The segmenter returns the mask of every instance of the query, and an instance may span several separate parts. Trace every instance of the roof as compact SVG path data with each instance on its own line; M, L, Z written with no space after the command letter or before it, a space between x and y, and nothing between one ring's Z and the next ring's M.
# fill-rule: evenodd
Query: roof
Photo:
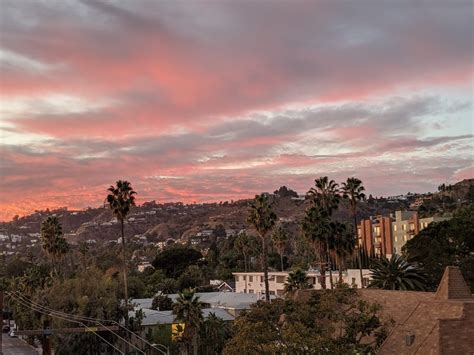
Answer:
M264 297L257 294L251 294L231 292L204 292L202 293L196 293L202 303L210 305L210 308L247 309L249 309L251 304L255 303ZM145 298L141 299L132 299L130 304L134 304L136 309L151 309L152 302L153 298ZM179 294L169 294L168 297L171 298L174 303Z
M438 299L450 300L455 299L471 299L472 297L471 292L463 277L462 273L458 267L448 266L445 270L443 276L436 292L435 298Z
M144 316L142 323L143 326L151 326L161 324L168 324L177 323L175 316L172 313L172 311L157 311L149 309L142 309ZM207 319L210 313L214 313L217 317L222 319L225 321L233 321L234 317L223 309L203 309L203 315L204 319ZM130 315L134 315L132 311Z

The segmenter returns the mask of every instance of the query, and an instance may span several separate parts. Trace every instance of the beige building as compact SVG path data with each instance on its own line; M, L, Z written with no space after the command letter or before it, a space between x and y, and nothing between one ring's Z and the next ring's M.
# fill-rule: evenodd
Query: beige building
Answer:
M433 222L438 222L443 221L449 219L445 217L435 217L419 218L418 213L413 211L395 211L395 219L392 223L392 235L393 253L397 254L401 254L402 247L404 246L407 241L411 239L430 224Z
M245 293L261 295L265 295L264 272L237 272L233 274L235 278L235 292L240 293ZM270 295L282 296L285 292L284 289L286 281L288 277L289 272L269 272L269 287ZM360 273L360 269L349 269L343 273L343 282L356 287L361 288ZM314 289L321 289L320 274L318 271L307 271L307 277L308 283L312 285ZM364 286L366 286L370 279L370 271L364 268L363 272ZM338 272L334 271L332 275L334 284L338 283ZM330 282L328 271L326 274L326 284L329 289Z

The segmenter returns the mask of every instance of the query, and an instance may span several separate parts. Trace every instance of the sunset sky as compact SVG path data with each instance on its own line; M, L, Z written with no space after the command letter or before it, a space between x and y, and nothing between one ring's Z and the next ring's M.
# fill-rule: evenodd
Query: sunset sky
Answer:
M0 0L0 221L41 209L65 206L73 209L101 205L109 185L119 179L131 180L141 203L146 200L196 202L245 198L286 185L304 194L318 176L326 175L340 182L350 176L358 176L373 195L434 191L439 184L474 177L473 102L474 90L473 1L141 1Z

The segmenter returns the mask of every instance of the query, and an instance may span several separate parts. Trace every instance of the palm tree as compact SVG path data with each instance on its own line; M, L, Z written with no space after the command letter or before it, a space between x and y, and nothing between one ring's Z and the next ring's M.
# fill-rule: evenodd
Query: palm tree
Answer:
M349 177L345 183L342 183L342 195L344 199L348 199L350 202L353 219L354 236L356 241L358 241L357 224L357 206L359 201L364 201L366 197L364 193L365 189L360 179L353 177ZM363 287L362 263L361 260L360 251L358 254L358 260L360 273L361 287ZM362 244L359 246L362 247Z
M392 290L402 290L425 291L427 287L427 280L425 275L413 265L404 260L401 256L395 254L394 253L390 259L384 257L378 260L374 260L371 267L372 279L369 285L370 288L378 288Z
M309 289L312 288L312 285L308 283L307 278L306 272L300 269L297 269L291 272L290 272L284 286L285 292L291 292L297 290L305 289Z
M315 180L315 186L308 191L307 196L312 200L314 204L319 206L323 208L327 213L331 217L333 210L337 209L340 201L340 197L338 188L338 184L333 180L329 180L327 176L325 176Z
M53 269L56 275L58 275L58 266L59 261L69 250L69 246L66 240L63 236L62 227L57 217L53 216L49 216L41 223L41 227L40 232L41 236L42 248L51 259L53 265Z
M83 270L87 269L86 268L86 258L87 254L89 251L89 247L87 243L83 241L82 241L80 242L79 243L79 252L81 255Z
M284 264L283 255L287 245L288 241L288 235L285 229L281 226L279 226L274 232L272 235L272 240L275 246L279 253L280 257L281 267L281 271L284 271Z
M306 210L306 214L302 224L302 228L304 235L313 245L315 253L318 256L320 268L320 281L322 289L326 289L326 266L329 260L329 251L331 243L329 239L332 234L333 229L329 217L323 208L316 206L312 206ZM332 279L331 281L330 280L332 286Z
M346 261L353 254L355 247L355 240L352 234L348 232L346 226L343 224L336 221L333 225L333 244L332 248L335 256L339 271L339 282L342 282L342 270L345 269Z
M205 341L205 349L201 349L201 353L210 354L219 354L221 353L226 341L230 336L230 329L229 324L219 317L213 312L210 312L207 318L204 322L204 326L202 332L202 337Z
M111 185L108 189L109 194L107 195L106 200L113 214L120 223L121 229L122 255L122 263L124 286L124 293L126 312L126 323L128 319L128 289L127 276L126 255L124 229L124 221L129 212L131 207L135 205L135 195L136 193L128 181L117 180L116 186Z
M234 243L234 247L236 248L238 252L242 253L244 260L244 271L247 272L248 270L248 264L247 262L249 254L253 249L254 245L254 241L253 238L248 235L244 232L243 232L239 234Z
M263 266L265 289L265 297L266 301L270 300L268 273L268 235L275 223L276 219L276 215L273 211L267 196L264 194L256 195L254 200L250 204L249 215L247 221L255 228L261 239L262 245L262 252Z
M313 203L314 206L317 206L324 210L330 220L333 212L332 211L337 209L339 205L340 199L338 184L333 180L329 180L327 176L325 176L315 180L315 186L308 191L307 195ZM333 288L332 271L330 256L330 240L329 242L330 235L326 235L326 243L327 265L330 275L330 283L331 289Z
M194 290L188 289L184 289L183 291L178 293L178 296L173 307L173 313L176 317L177 320L185 324L184 333L183 337L184 337L188 344L192 343L193 353L196 355L198 354L198 340L199 332L203 319L202 308L203 310L203 304L199 301L199 297L195 295Z

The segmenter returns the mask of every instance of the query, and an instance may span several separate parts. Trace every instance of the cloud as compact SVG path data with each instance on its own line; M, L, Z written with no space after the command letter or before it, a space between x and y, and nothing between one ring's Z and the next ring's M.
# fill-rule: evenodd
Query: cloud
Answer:
M83 1L25 2L2 1L0 55L2 108L0 114L0 157L3 218L49 204L81 207L101 203L103 188L116 179L125 177L133 181L142 199L216 200L250 196L254 193L287 184L304 192L316 175L329 174L341 179L346 175L362 175L373 192L390 193L406 189L425 189L466 174L463 169L472 165L472 104L473 54L471 4L458 2L449 6L442 3L307 2L274 4L218 2L199 3L142 1L126 2ZM19 192L28 196L20 202Z

